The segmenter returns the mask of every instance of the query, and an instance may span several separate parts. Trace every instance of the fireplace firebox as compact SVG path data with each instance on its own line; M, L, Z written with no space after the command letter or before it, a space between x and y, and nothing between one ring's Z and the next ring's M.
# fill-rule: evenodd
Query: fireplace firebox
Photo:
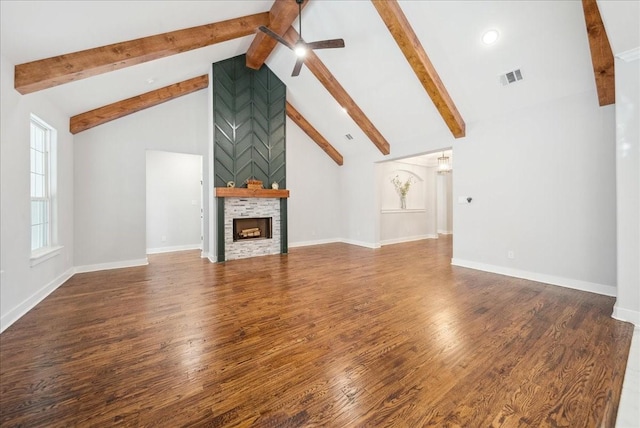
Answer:
M272 217L262 217L260 218L233 218L233 241L253 240L260 239L272 239Z

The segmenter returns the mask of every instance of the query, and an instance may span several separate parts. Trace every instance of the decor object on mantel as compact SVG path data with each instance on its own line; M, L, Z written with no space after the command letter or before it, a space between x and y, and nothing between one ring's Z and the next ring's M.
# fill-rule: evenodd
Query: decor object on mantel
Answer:
M277 182L273 182L271 186L273 188L271 189L278 190L279 188L279 184Z
M248 179L246 180L247 188L250 189L262 189L263 187L262 181L260 180L252 179Z
M396 190L400 197L401 209L406 209L406 196L408 192L413 181L413 177L411 175L404 183L400 180L398 174L390 181L394 184Z
M228 182L227 183L227 187L230 188L235 188L235 183L234 181L230 181Z
M438 157L438 168L437 170L438 174L445 174L451 172L451 167L450 158L447 156L445 156L444 152L443 152L441 157Z

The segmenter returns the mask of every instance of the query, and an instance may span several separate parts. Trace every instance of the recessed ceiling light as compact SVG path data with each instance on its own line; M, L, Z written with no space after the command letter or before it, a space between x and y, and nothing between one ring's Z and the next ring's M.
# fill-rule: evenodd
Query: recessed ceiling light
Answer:
M150 77L146 79L146 82L149 84L153 84L155 81L156 80L155 77Z
M499 37L499 32L494 29L486 31L483 35L482 38L483 43L487 44L488 45L495 43Z

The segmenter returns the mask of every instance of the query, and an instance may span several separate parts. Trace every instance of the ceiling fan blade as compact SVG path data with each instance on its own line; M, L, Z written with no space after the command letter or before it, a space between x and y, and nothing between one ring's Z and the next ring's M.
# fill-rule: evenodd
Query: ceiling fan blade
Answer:
M292 73L292 77L295 77L299 75L303 64L304 63L304 59L302 58L298 58L296 62Z
M332 39L328 40L325 40L308 43L307 46L310 49L314 49L337 48L344 48L345 44L343 39Z
M292 50L294 50L294 47L286 40L276 33L271 30L265 26L261 26L260 25L259 30L276 40L287 47Z

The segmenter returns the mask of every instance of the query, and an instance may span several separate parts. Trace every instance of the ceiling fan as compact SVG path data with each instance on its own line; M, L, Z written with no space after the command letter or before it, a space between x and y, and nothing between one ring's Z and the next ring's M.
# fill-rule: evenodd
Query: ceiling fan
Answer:
M307 52L308 50L332 48L345 48L344 39L334 39L318 41L307 43L302 38L302 27L301 23L302 19L301 14L303 0L295 0L299 7L299 37L297 42L293 45L282 37L265 26L260 26L258 29L295 52L297 59L292 74L294 77L299 75Z

